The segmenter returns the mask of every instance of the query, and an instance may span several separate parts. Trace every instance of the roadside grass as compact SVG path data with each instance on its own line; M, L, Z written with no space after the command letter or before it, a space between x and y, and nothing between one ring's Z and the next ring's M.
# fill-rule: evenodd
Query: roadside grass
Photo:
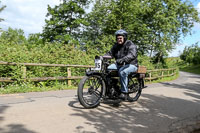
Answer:
M200 65L191 65L189 66L185 66L178 68L182 71L188 72L196 74L200 74Z
M0 88L0 94L7 94L20 93L37 92L54 91L59 90L76 89L77 89L77 86L69 86L66 84L61 83L57 83L54 85L50 85L50 86L43 84L46 82L41 82L36 84L32 83L28 83L24 82L24 83L17 84L13 83L8 85L2 85Z

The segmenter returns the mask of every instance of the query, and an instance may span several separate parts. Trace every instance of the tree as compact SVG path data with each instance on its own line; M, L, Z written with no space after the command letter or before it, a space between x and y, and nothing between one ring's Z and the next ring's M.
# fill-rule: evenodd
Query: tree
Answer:
M10 45L13 45L26 43L26 39L24 35L24 31L21 29L13 29L9 27L7 31L3 31L0 36L0 42L2 42L3 40L4 43L1 43L4 44L5 42L6 45L6 43Z
M150 56L158 55L158 62L162 57L167 55L176 45L180 40L181 34L186 35L190 32L195 22L199 22L200 21L197 10L194 7L191 2L187 1L177 0L137 0L133 1L127 0L97 0L92 11L89 15L89 21L90 25L88 28L87 33L92 40L103 40L101 36L108 37L113 34L116 30L121 28L127 30L129 33L129 39L130 39L139 46L139 50L141 54L150 54ZM112 39L109 44L112 45ZM99 47L99 45L96 46Z
M67 43L71 40L75 40L81 42L83 49L87 51L88 48L97 49L95 50L105 52L113 45L113 41L115 41L114 32L119 29L124 29L128 31L129 35L129 39L133 41L138 46L140 55L148 55L151 57L156 56L158 62L160 62L162 58L168 55L168 53L172 51L180 41L180 36L183 35L191 34L191 29L194 25L195 22L200 22L200 18L198 16L198 11L194 7L190 1L186 0L136 0L132 1L128 0L96 0L93 7L92 11L86 15L84 8L89 2L86 0L70 0L68 1L64 0L61 4L52 8L48 5L48 12L47 16L50 19L46 20L46 24L43 31L44 31L43 35L44 39L51 41L63 41Z
M193 46L185 47L183 51L183 52L180 56L181 59L186 62L190 64L194 64L195 65L200 64L200 47L198 46L198 42L192 45Z
M50 41L62 41L67 42L73 38L76 39L78 39L81 34L81 29L82 25L85 25L84 17L85 11L83 8L88 4L88 1L86 0L72 0L66 1L68 0L63 0L61 4L60 2L60 5L53 7L53 8L48 5L48 12L46 16L49 19L45 19L46 24L44 27L43 32L43 36L45 40Z

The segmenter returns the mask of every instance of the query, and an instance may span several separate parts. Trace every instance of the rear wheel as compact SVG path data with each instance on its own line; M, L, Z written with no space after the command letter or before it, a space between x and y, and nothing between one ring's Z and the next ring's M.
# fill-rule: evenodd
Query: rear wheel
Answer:
M129 96L132 100L130 101L137 101L140 96L142 91L141 84L140 79L139 81L136 77L136 79L129 79L128 87L129 95Z
M105 84L101 77L97 75L92 75L90 76L85 76L80 82L78 88L78 99L81 105L85 108L92 108L97 107L100 103L100 101L105 91L104 92L105 88Z

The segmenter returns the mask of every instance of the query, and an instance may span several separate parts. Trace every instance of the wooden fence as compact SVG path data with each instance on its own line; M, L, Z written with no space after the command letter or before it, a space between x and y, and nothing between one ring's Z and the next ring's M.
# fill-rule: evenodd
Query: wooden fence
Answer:
M74 65L56 64L47 64L41 63L43 64L33 63L22 63L4 62L0 61L0 65L4 65L21 66L22 74L22 79L19 80L24 81L30 81L37 82L41 81L56 80L67 80L68 85L70 86L72 84L71 81L72 80L80 79L84 77L82 76L72 76L71 69L72 68L92 68L95 66L83 65ZM27 67L29 67L30 66L35 66L52 67L67 67L67 73L65 77L41 77L31 78L27 78ZM162 78L172 76L176 74L176 68L171 68L173 69L165 69L151 70L147 70L146 76L145 80L149 80L151 82L153 80ZM1 77L0 78L0 82L15 82L16 80L16 79Z
M170 77L176 75L177 69L178 68L170 68L168 69L162 69L148 70L147 71L146 75L145 80L149 80L151 83L152 80L161 79L165 77Z

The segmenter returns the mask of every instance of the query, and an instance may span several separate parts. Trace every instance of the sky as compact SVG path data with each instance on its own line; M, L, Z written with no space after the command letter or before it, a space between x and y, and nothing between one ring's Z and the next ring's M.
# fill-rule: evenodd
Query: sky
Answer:
M43 27L45 24L45 20L47 12L47 5L49 5L52 7L59 4L61 0L0 0L1 1L0 8L3 4L4 5L8 6L0 13L0 18L4 18L4 21L0 23L0 27L4 30L7 30L9 26L10 27L14 29L22 29L24 32L25 36L27 36L32 33L42 33ZM169 54L170 57L174 57L179 56L185 47L186 46L190 46L195 43L198 42L200 47L200 23L196 23L193 29L192 30L193 35L187 35L185 38L181 37L181 42L173 52ZM191 0L191 1L195 7L200 13L200 0Z
M36 33L40 32L41 34L44 24L45 26L45 17L47 13L47 5L54 6L54 5L58 5L60 2L60 0L1 0L1 5L5 5L7 6L0 14L0 18L3 18L4 20L4 21L0 23L0 27L5 30L9 28L8 27L14 28L21 29L24 31L26 36L27 36L32 33Z
M187 46L191 46L191 45L196 43L199 42L198 46L200 46L200 23L195 23L193 28L192 29L191 34L192 32L192 35L188 35L185 37L181 37L181 41L179 45L177 45L176 49L172 51L169 55L171 57L175 57L180 56L180 55L183 51L186 45ZM194 6L198 11L200 14L200 0L190 0L193 4ZM199 16L200 18L200 15Z

